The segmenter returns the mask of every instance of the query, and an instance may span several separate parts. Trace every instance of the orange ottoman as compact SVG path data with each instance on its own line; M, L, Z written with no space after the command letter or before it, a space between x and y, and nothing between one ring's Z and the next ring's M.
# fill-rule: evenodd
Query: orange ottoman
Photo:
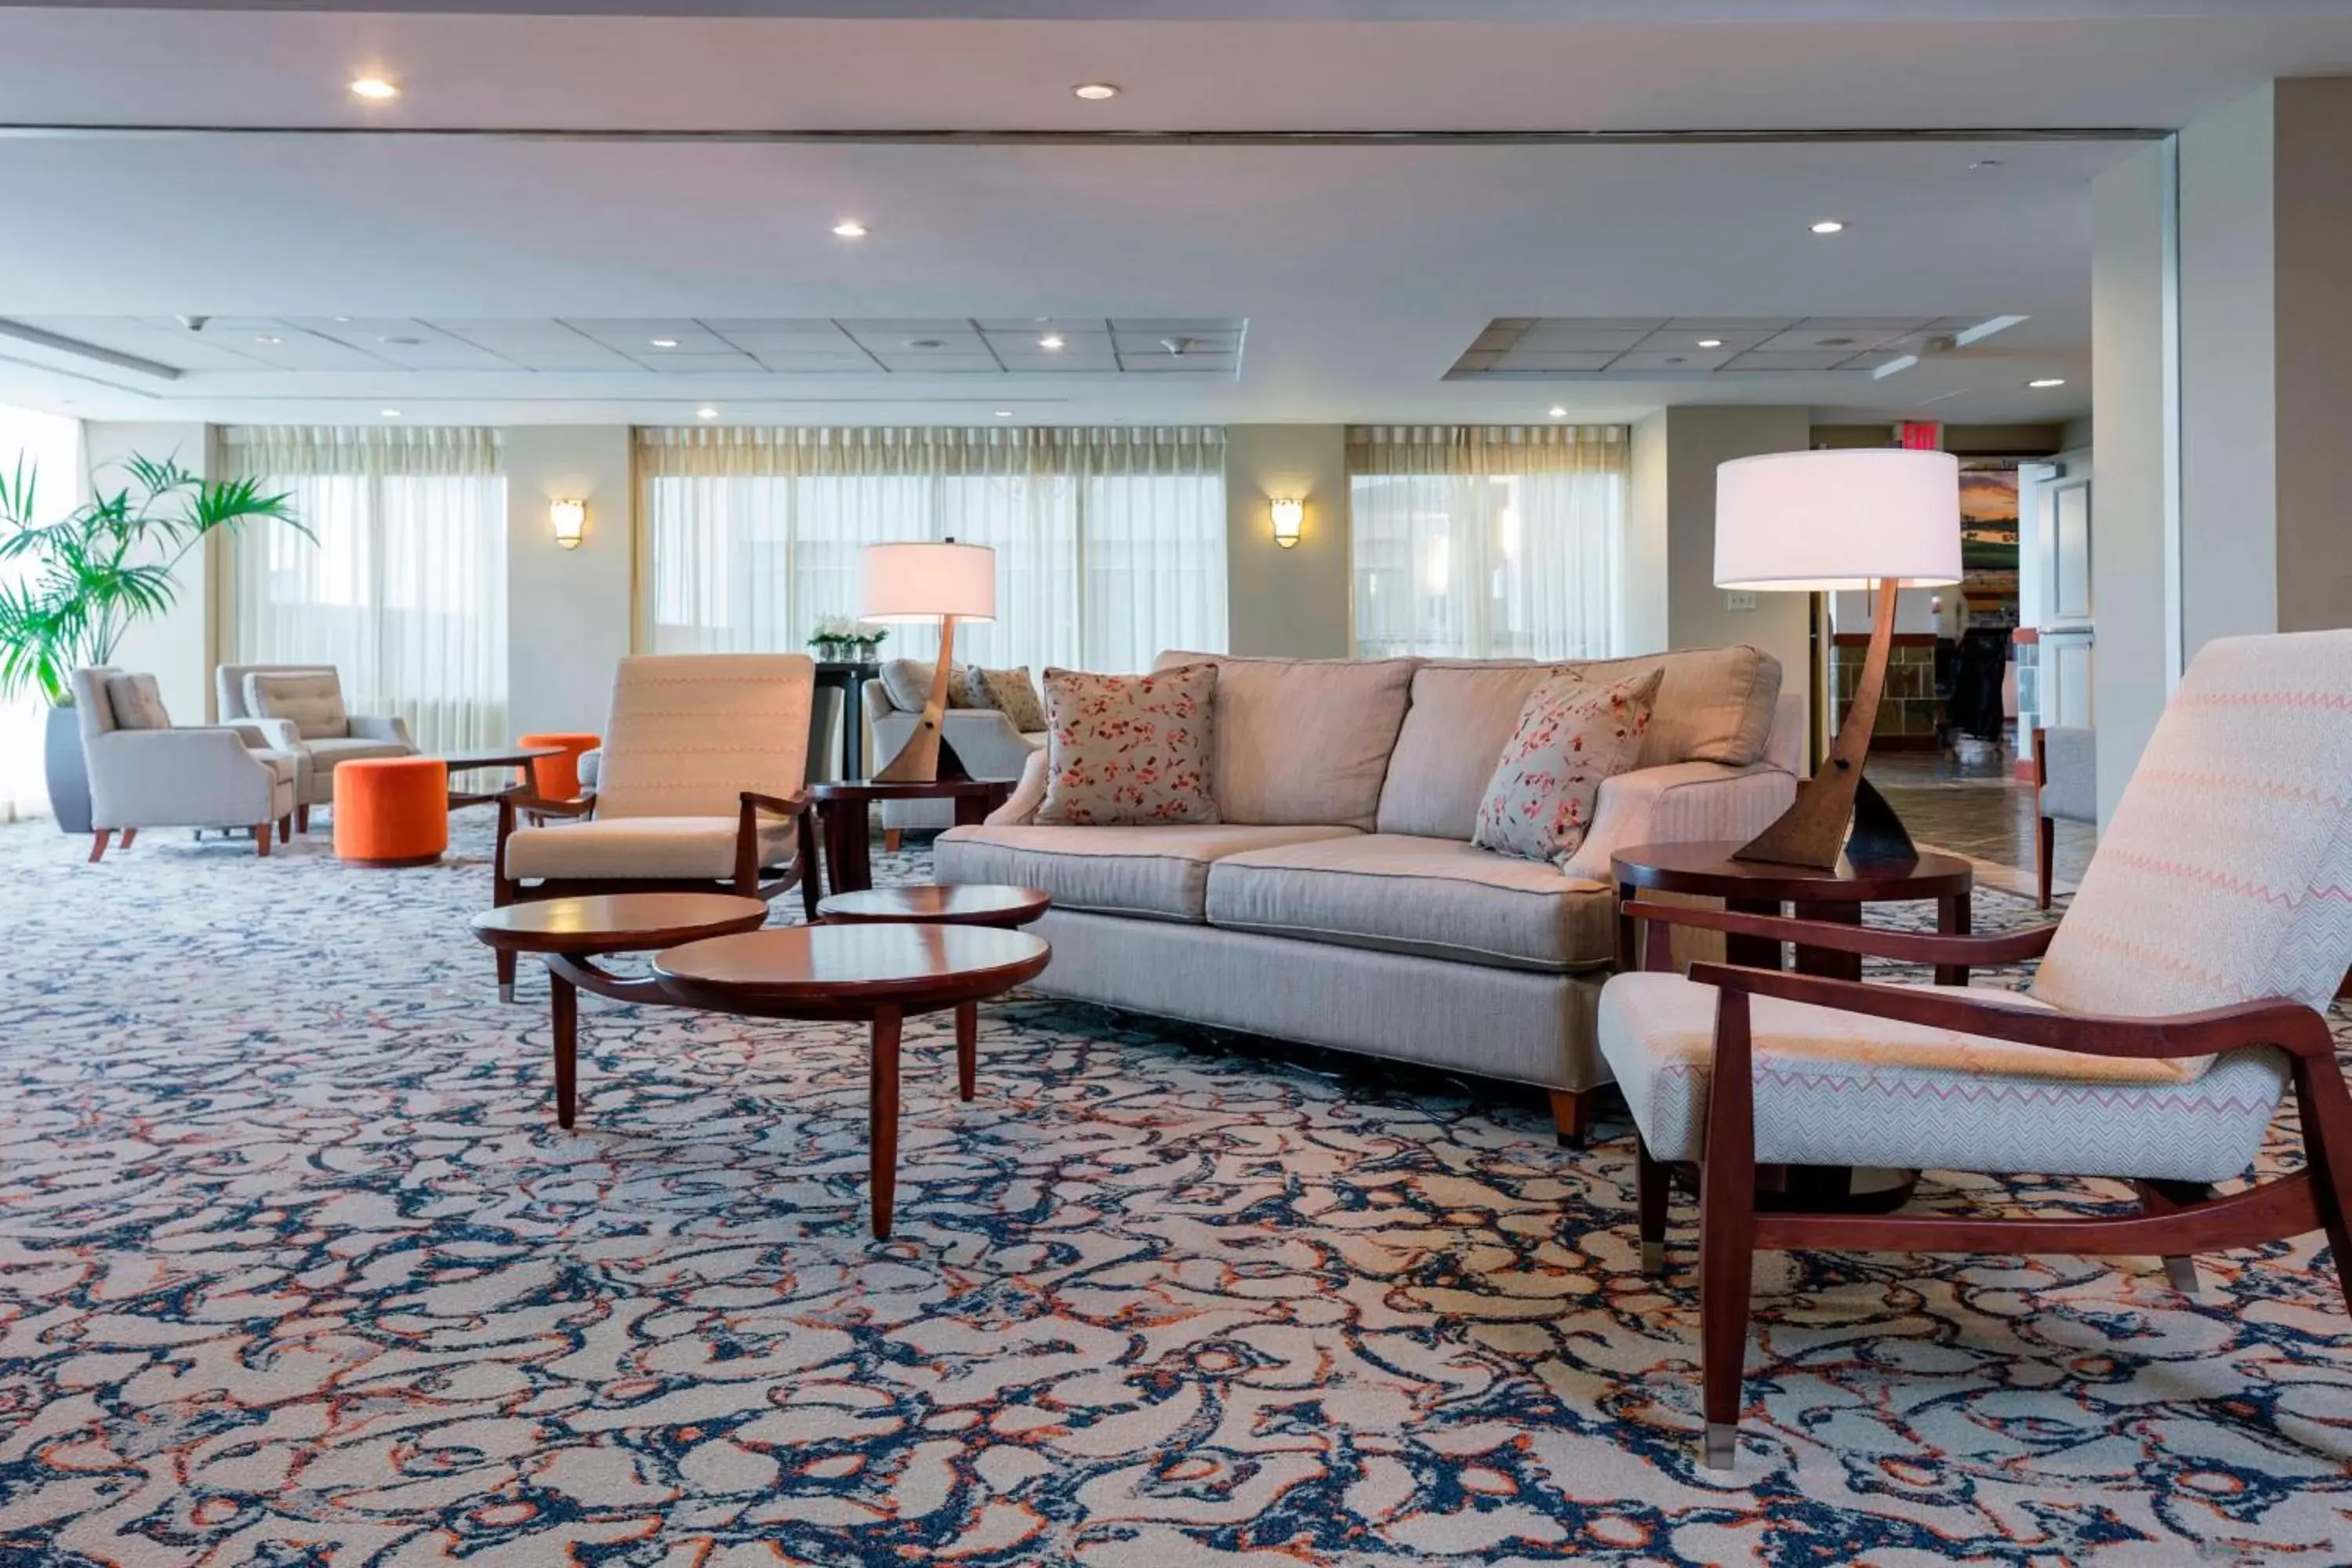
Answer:
M354 759L336 765L332 774L334 848L340 860L390 868L436 863L448 844L448 776L446 763L436 757Z
M551 732L522 735L518 742L519 747L556 746L563 748L562 755L536 759L531 764L534 792L545 800L574 800L582 791L577 772L578 759L586 752L599 748L601 738L595 734L582 732Z

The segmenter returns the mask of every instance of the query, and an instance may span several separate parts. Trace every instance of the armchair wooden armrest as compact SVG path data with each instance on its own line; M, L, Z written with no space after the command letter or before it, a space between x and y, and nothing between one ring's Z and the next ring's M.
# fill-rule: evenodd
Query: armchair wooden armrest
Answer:
M1635 900L1622 905L1620 913L1626 918L1702 929L1890 960L1948 967L1971 967L2020 962L2042 956L2055 934L2055 922L2015 932L1983 937L1916 933L1777 916L1757 915Z
M818 876L817 840L814 798L806 790L790 796L776 796L752 791L741 791L734 883L739 892L769 898L791 886L795 879L802 884L805 917L814 924L821 891ZM764 888L760 882L759 816L761 813L791 818L795 822L795 854L792 875Z
M1759 995L2084 1055L2129 1058L2179 1058L2202 1057L2245 1046L2273 1045L2294 1056L2334 1061L2335 1046L2324 1016L2307 1006L2284 999L2256 1000L2189 1014L2141 1018L2063 1013L2020 1007L1908 986L1866 984L1703 962L1691 966L1692 982L1715 986L1728 999Z
M796 816L811 809L814 803L812 795L804 791L788 797L782 797L744 790L740 795L742 805L747 811L763 811L776 816Z
M591 816L597 796L593 790L584 791L578 796L567 799L544 797L530 791L518 789L506 792L500 797L500 816L502 824L516 813L529 813L542 816L577 818Z

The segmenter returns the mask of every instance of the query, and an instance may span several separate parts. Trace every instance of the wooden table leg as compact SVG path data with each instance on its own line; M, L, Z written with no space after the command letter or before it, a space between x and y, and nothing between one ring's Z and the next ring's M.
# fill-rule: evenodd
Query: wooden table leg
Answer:
M844 731L842 753L843 772L840 776L845 780L863 777L866 770L862 754L864 724L862 680L853 675L844 681Z
M1947 935L1972 935L1972 896L1965 893L1948 896L1938 900L1938 932ZM1969 982L1970 969L1965 965L1937 966L1935 973L1936 984L1965 987Z
M899 1048L903 1016L897 1007L883 1007L877 1010L872 1026L869 1073L869 1173L872 1236L878 1240L889 1238L892 1224L899 1110Z
M1800 973L1858 982L1862 977L1862 955L1798 945L1794 954L1794 969ZM1859 927L1863 922L1863 906L1853 902L1821 903L1794 902L1791 909L1796 919Z
M953 798L955 826L975 826L983 824L989 815L1002 801L984 795L959 795Z
M558 1124L567 1131L575 1125L577 1093L576 1049L577 1042L577 988L569 981L551 972L549 976L551 1005L553 1070Z
M1776 970L1782 968L1781 944L1773 940L1737 935L1726 935L1726 961L1735 965ZM1725 906L1731 912L1779 918L1783 913L1780 900L1726 899Z
M976 1044L978 1017L976 1002L966 1002L957 1005L954 1012L959 1090L961 1100L967 1101L974 1100L976 1089Z
M868 890L872 885L867 802L858 798L822 801L818 808L825 843L825 856L831 890L835 893Z

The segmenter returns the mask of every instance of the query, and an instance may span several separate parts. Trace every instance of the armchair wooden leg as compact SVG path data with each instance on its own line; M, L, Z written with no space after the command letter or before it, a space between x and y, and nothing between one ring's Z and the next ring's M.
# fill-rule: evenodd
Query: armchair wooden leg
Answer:
M255 825L251 830L259 858L267 858L270 855L272 825L266 822Z
M2147 1179L2134 1183L2143 1211L2150 1215L2162 1215L2205 1203L2212 1198L2212 1188L2203 1184L2155 1179ZM2169 1284L2179 1293L2194 1298L2201 1293L2201 1283L2192 1256L2164 1256L2160 1260Z
M2040 816L2037 819L2036 842L2037 879L2037 908L2044 910L2051 908L2054 855L2054 824L2051 817Z
M1671 1168L1653 1157L1637 1128L1635 1132L1637 1220L1641 1245L1641 1269L1646 1275L1657 1277L1664 1274L1664 1243L1672 1182Z
M93 833L90 851L88 858L89 864L100 861L111 840L113 829L97 830Z
M1555 1089L1549 1091L1549 1100L1557 1142L1560 1147L1581 1150L1585 1146L1590 1123L1591 1091Z
M293 816L295 832L306 835L310 832L310 805L306 804L297 804Z
M1749 1009L1746 995L1726 991L1719 999L1701 1183L1700 1281L1704 1436L1702 1462L1708 1468L1730 1470L1736 1462L1749 1316L1755 1224L1755 1162Z
M895 828L885 828L883 832L883 846L886 853L896 853L900 849L903 838L903 830Z
M281 845L289 844L292 832L292 817L290 813L279 818L277 825L278 841Z
M126 851L131 847L135 841L139 830L134 827L123 829L120 847Z
M2348 1305L2352 1305L2352 1098L2336 1061L2298 1055L2294 1059L2297 1109L2303 1130L2307 1165L2313 1174L2317 1200L2341 1289Z

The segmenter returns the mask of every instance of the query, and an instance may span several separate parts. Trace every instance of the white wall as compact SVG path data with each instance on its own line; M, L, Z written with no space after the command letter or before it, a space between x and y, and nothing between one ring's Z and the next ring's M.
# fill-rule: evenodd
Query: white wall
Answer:
M166 706L176 724L201 724L217 717L212 691L212 672L215 661L215 552L202 546L187 554L173 575L179 593L168 614L137 623L114 653L118 668L154 674ZM127 479L115 465L131 455L161 460L173 457L198 477L208 477L208 429L203 424L170 422L88 422L84 427L85 452L93 495L111 493L125 487Z
M634 537L629 427L622 426L509 426L502 432L508 490L509 714L516 734L552 731L603 731L616 662L631 651ZM589 517L583 543L570 552L555 544L547 503L559 498L585 500Z
M1811 678L1809 595L1758 593L1755 609L1733 610L1713 579L1717 468L1731 458L1773 452L1806 450L1811 443L1811 412L1804 406L1777 407L1675 407L1651 417L1663 423L1664 439L1667 647L1683 647L1750 644L1780 659L1785 690L1804 691Z
M1228 651L1237 655L1339 658L1352 654L1352 581L1345 427L1338 425L1250 425L1225 428L1228 574ZM1269 500L1293 497L1306 503L1300 542L1289 550L1277 547L1272 539Z
M2163 505L2168 455L2162 401L2164 169L2161 150L2151 147L2098 174L2093 182L2094 271L2094 442L2100 471L2094 499L2092 586L2098 639L2094 676L2101 820L2107 819L2161 711L2167 694L2166 568Z
M2347 540L2347 498L2352 496L2352 389L2345 368L2352 340L2352 78L2284 79L2275 84L2275 338L2277 627L2287 632L2352 626L2352 540Z

